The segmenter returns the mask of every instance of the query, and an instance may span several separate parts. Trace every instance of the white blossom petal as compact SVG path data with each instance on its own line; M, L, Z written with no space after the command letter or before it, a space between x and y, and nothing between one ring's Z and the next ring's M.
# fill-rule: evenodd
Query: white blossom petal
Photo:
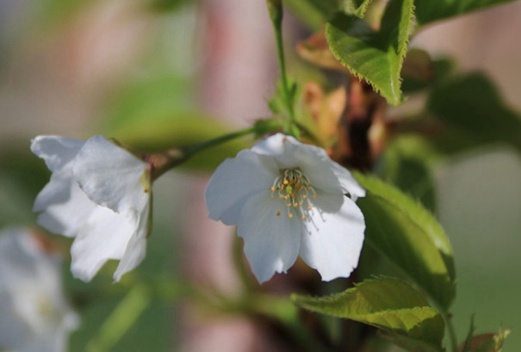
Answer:
M43 188L37 196L33 206L33 211L38 212L45 210L49 204L63 203L68 201L71 197L70 192L70 185L72 182L70 175L65 172L61 171L62 172L56 172L51 175L51 179L49 183Z
M58 233L70 237L75 237L84 224L90 216L99 206L92 202L79 187L75 182L68 185L51 181L42 192L46 190L48 186L52 186L52 190L56 190L58 196L65 193L69 195L68 199L63 201L59 201L61 197L56 196L52 198L46 199L48 205L43 208L38 218L38 224L50 231L54 233ZM41 198L39 193L37 201ZM40 204L47 204L42 201Z
M116 282L120 280L121 276L137 267L143 260L146 254L146 241L148 233L148 225L149 207L147 206L139 216L140 221L137 231L132 236L128 242L124 255L122 256L119 264L114 274L114 278Z
M91 214L88 220L84 223L77 236L71 248L72 261L71 270L75 277L87 282L90 281L97 272L105 263L108 259L122 259L128 244L134 233L137 221L137 217L134 211L127 211L123 213L117 213L110 209L98 206Z
M94 136L88 140L78 153L73 163L73 175L87 196L97 204L107 207L117 212L133 208L141 209L143 204L147 202L149 197L150 187L145 177L145 172L148 165L123 149L110 142L102 136Z
M352 271L357 266L364 238L365 224L363 215L360 210L350 198L344 197L345 200L340 210L336 213L314 212L310 222L306 222L307 225L306 230L302 235L302 242L300 252L301 258L310 266L318 270L325 282L340 277L348 277Z
M361 197L365 197L366 193L365 189L360 185L349 171L337 163L333 163L332 167L334 172L340 183L343 193L349 193L351 199L355 200Z
M216 169L211 178L206 189L205 196L206 205L209 211L209 217L215 220L220 220L225 224L236 224L238 219L238 214L251 195L263 191L269 191L274 179L277 177L279 171L273 160L256 154L249 150L242 150L234 159L227 159Z
M289 218L286 214L286 209L278 199L272 199L269 192L262 192L252 196L244 206L237 228L238 235L244 238L245 242L244 250L255 276L260 283L267 281L276 273L284 273L295 263L300 247L300 242L301 222ZM278 217L277 211L282 212Z
M32 140L31 147L31 151L45 161L47 166L52 172L63 168L74 159L78 152L86 142L78 140L57 136L37 136Z

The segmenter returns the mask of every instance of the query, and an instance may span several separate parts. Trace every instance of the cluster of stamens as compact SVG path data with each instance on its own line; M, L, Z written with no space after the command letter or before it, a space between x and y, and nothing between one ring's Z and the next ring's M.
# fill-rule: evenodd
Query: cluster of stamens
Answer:
M280 176L276 178L271 188L273 198L277 197L285 202L288 217L293 218L298 214L302 220L306 220L312 209L311 203L309 201L309 197L316 198L317 196L307 176L298 168L281 170ZM281 215L280 211L277 211L276 215L279 216Z

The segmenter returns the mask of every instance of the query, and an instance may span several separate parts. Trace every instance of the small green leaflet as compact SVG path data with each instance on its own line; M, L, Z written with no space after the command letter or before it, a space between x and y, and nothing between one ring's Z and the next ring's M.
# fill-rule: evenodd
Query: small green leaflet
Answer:
M364 16L372 0L347 0L345 6L345 12L349 14L353 14L361 18Z
M323 297L314 297L292 294L291 299L296 305L309 310L337 317L353 320L377 327L389 333L409 337L431 346L434 351L440 351L444 332L444 323L440 314L429 305L425 297L408 283L394 278L374 278L365 281L341 293Z
M381 29L376 31L366 22L354 15L338 14L326 25L326 36L331 49L336 58L356 76L367 81L391 104L398 105L402 100L400 87L401 83L400 73L407 47L413 16L413 0L391 0L388 4L381 23Z
M356 201L363 212L366 222L365 242L383 255L397 266L421 287L439 307L447 311L455 295L455 271L451 246L445 233L434 217L418 202L408 197L396 188L381 181L376 178L358 173L354 173L355 177L367 191L367 196Z

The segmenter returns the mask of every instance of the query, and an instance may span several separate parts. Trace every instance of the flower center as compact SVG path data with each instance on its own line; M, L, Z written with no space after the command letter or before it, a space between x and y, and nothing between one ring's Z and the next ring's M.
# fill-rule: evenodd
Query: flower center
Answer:
M271 188L272 198L277 197L280 199L284 200L288 217L293 218L297 216L304 220L308 219L312 208L309 197L316 198L317 194L313 188L309 179L299 168L281 170L280 176L276 178ZM276 215L279 216L281 215L280 211L277 211Z

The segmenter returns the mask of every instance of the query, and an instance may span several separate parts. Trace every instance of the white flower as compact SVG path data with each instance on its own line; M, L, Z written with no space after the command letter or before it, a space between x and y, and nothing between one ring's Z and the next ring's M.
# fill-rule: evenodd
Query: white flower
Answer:
M66 350L68 334L79 326L79 318L70 308L64 296L60 276L59 260L45 252L39 242L26 230L22 228L11 228L0 232L0 350L24 352L57 352Z
M298 255L310 266L318 270L323 280L328 281L340 277L348 277L357 265L364 238L365 224L363 215L355 203L356 198L365 196L365 191L348 171L330 159L324 150L315 146L303 144L291 137L280 134L276 134L257 144L250 150L242 150L235 158L225 160L213 174L206 191L206 202L210 217L229 225L237 225L237 232L245 241L245 252L255 276L261 283L270 279L275 273L286 272L296 260Z
M108 259L120 259L114 278L118 282L122 275L136 267L145 257L151 193L150 184L146 163L103 137L96 136L84 141L55 136L38 136L32 142L30 150L45 161L52 174L50 181L37 196L33 210L40 213L38 223L49 231L76 238L71 248L72 263L71 270L74 276L89 282Z

